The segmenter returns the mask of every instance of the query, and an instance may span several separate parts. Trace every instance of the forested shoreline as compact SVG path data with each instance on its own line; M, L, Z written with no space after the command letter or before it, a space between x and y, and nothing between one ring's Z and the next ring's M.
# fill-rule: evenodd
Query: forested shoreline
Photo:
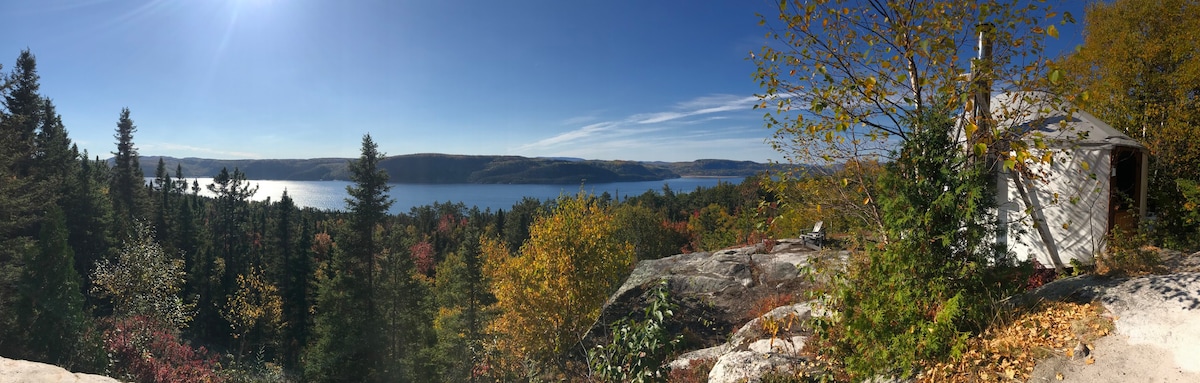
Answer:
M0 119L0 310L0 356L57 364L73 370L98 373L136 381L429 381L508 380L529 360L556 360L569 365L571 341L521 338L524 305L505 300L514 292L545 288L557 278L523 276L520 271L540 268L517 260L540 259L536 254L583 254L575 262L603 264L604 275L581 278L569 271L558 274L562 281L582 279L601 284L580 287L579 294L603 298L637 260L756 241L771 194L760 178L680 194L667 189L621 200L581 193L551 201L527 199L504 211L481 210L460 204L434 204L391 216L384 156L369 135L363 138L360 157L349 163L350 193L344 212L298 208L287 194L257 202L250 199L258 192L240 168L222 168L209 185L191 181L181 165L158 160L152 182L146 184L135 139L138 127L129 108L118 111L112 163L76 148L49 95L40 94L35 55L25 49L9 71ZM539 316L562 315L564 321L579 321L600 306L592 299L558 311L533 305ZM524 345L547 345L535 352Z
M391 182L419 184L565 184L653 181L684 177L743 177L756 176L774 169L790 168L790 166L741 161L706 159L687 162L651 162L540 158L486 155L458 155L426 153L389 156L381 160L380 167L388 171ZM239 168L254 180L285 180L306 181L349 180L348 163L353 159L345 158L221 160L217 159L146 156L142 166L143 173L154 174L156 160L162 159L170 168L181 167L183 172L192 177L212 178L223 168Z

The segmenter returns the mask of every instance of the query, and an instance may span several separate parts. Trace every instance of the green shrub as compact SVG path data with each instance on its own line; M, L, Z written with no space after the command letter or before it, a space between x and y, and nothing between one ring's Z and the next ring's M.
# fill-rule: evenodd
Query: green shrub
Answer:
M832 318L817 318L815 325L819 339L831 346L821 352L832 353L832 360L842 360L847 373L855 380L881 375L909 377L924 363L945 359L961 352L970 333L986 325L993 312L996 300L1014 290L1020 278L1011 278L1013 263L1003 250L989 245L988 236L995 229L989 209L994 205L991 195L992 179L986 169L986 161L972 159L962 154L951 134L953 122L948 113L929 112L917 122L921 125L881 176L879 204L884 215L886 239L881 246L856 255L845 269L833 278L824 302L837 313Z
M1104 252L1097 255L1095 267L1097 273L1102 275L1125 276L1142 275L1158 271L1161 267L1161 261L1157 248L1150 246L1150 237L1147 231L1143 230L1132 231L1114 230Z
M821 379L814 377L804 377L795 373L785 372L773 371L767 373L760 377L759 383L800 383L819 382Z
M668 376L668 369L665 365L666 359L673 351L682 338L680 335L672 336L665 326L665 320L673 315L674 305L669 301L665 279L651 290L651 300L646 310L643 322L620 320L611 326L613 340L609 343L588 351L589 367L599 381L606 382L664 382Z
M1194 249L1200 246L1200 183L1194 180L1180 178L1174 180L1174 191L1167 187L1162 190L1151 190L1150 201L1158 200L1157 217L1152 234L1166 247L1177 249Z

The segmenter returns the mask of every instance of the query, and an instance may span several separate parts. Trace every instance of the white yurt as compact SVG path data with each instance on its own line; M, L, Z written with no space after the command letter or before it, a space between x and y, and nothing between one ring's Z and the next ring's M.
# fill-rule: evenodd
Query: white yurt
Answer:
M1144 146L1094 116L1041 92L1000 93L992 97L990 111L997 128L1017 133L1029 146L1031 154L1040 157L1050 152L1054 158L1049 162L1031 164L1024 173L1002 168L997 174L998 220L1004 229L995 239L1021 260L1034 259L1044 267L1069 267L1074 262L1091 265L1095 255L1105 251L1108 239L1115 228L1135 229L1146 206L1147 152Z

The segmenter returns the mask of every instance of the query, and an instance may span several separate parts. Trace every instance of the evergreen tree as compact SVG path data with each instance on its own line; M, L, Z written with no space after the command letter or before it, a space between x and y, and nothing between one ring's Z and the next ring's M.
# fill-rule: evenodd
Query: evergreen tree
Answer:
M28 251L33 251L34 237L37 233L37 225L45 193L30 175L34 150L34 139L40 120L40 97L37 92L39 88L35 57L27 50L23 50L19 56L14 70L4 81L0 81L0 90L4 95L4 107L0 114L0 190L0 354L11 355L21 351L21 328L17 326L13 306L18 296L18 283L23 270L22 261Z
M159 242L170 252L175 249L174 242L174 223L172 219L173 209L172 201L175 182L172 179L166 168L164 159L160 157L157 165L155 179L152 185L152 189L154 192L154 220Z
M171 186L172 193L179 196L186 194L187 188L187 184L186 179L183 177L183 173L181 164L177 163L174 175L174 180Z
M508 244L510 253L516 253L530 236L530 227L536 219L546 214L548 207L540 200L530 197L524 197L521 201L513 205L511 210L504 216L505 220L502 226L502 230L504 242Z
M69 235L68 240L74 252L76 272L83 277L83 291L90 291L92 284L90 278L96 263L107 253L114 243L112 235L112 202L105 193L108 173L107 163L98 159L94 161L88 159L88 155L86 151L76 159L74 177L72 192L63 201ZM88 295L89 304L94 305L93 297Z
M38 92L40 87L36 64L36 57L26 48L19 55L12 73L8 77L6 82L10 85L4 97L4 106L7 111L0 122L3 126L4 133L10 136L10 145L7 149L11 150L14 155L16 176L29 176L35 148L35 139L37 130L41 124L42 98Z
M927 128L915 134L898 150L895 161L887 165L879 183L885 191L879 198L889 236L893 241L867 252L868 260L848 266L844 275L838 277L826 302L836 309L836 316L823 321L818 335L833 342L831 349L853 376L868 377L885 374L910 375L923 362L940 360L960 352L969 334L987 326L999 305L996 299L1014 293L1013 261L1003 249L986 241L996 230L993 209L996 201L990 194L994 180L984 161L974 161L963 153L951 132L955 123L952 112L931 106L912 122Z
M226 265L225 281L226 285L231 285L234 275L246 271L249 266L246 256L251 249L246 237L248 216L247 203L258 190L258 186L251 186L247 180L246 175L236 168L231 173L226 168L222 168L221 172L213 179L213 183L207 186L208 191L213 193L217 203L216 208L216 223L213 228L213 242Z
M80 361L71 359L79 347L89 320L85 312L80 277L74 268L73 251L68 245L65 218L62 211L56 207L51 207L42 225L37 247L28 252L24 262L24 269L19 282L19 298L16 306L17 326L26 337L22 353L13 355L18 358L34 360L59 365L70 365Z
M306 377L312 381L372 382L385 380L380 325L374 294L376 261L382 249L375 230L383 221L392 202L388 195L387 172L377 167L383 156L370 136L363 137L361 157L348 166L353 185L346 187L350 197L346 199L349 215L344 246L334 249L326 278L321 281L314 332L315 340L305 355Z
M351 162L349 169L351 179L355 184L346 187L350 198L346 199L349 216L350 229L347 246L359 267L365 267L359 273L366 277L368 289L373 290L375 286L371 270L375 270L375 261L381 249L375 228L383 223L393 202L388 195L391 186L387 185L388 177L386 170L378 168L378 164L385 156L381 153L369 135L365 135L362 144L362 154L359 160ZM373 307L373 301L368 297L367 301L368 307Z
M224 299L237 288L237 275L247 275L252 265L249 258L250 248L247 223L248 219L247 202L257 191L257 186L251 186L242 172L236 168L232 173L224 167L207 187L215 199L208 227L211 238L211 247L207 252L198 254L194 262L198 272L194 279L197 285L198 302L197 329L206 339L216 342L228 342L228 325L217 311L225 305Z
M472 372L482 359L483 334L487 323L493 315L486 308L496 302L490 291L490 286L483 272L483 260L480 243L480 232L473 228L469 230L457 251L448 254L438 267L435 289L438 311L435 324L438 340L437 353L440 357L439 373L445 381L467 381L475 379Z
M304 234L297 235L298 226L297 221L299 211L285 190L276 207L276 212L274 232L272 237L279 264L272 268L279 287L283 305L282 309L284 326L280 345L283 352L282 359L286 366L298 366L301 348L307 343L308 327L310 323L309 310L311 302L309 298L309 283L308 279L312 272L309 254L297 239L305 238Z
M138 151L133 142L133 134L137 129L131 117L129 108L123 108L117 124L117 131L114 136L117 140L117 152L113 152L115 163L112 175L110 192L112 196L116 227L119 236L128 236L133 220L143 217L143 209L145 198L144 177L140 167Z
M32 171L39 182L43 183L42 188L51 194L55 202L62 206L65 199L72 197L75 178L74 173L78 171L76 163L79 154L73 146L66 130L62 123L61 117L57 113L53 102L49 99L42 100L41 125L36 137Z
M379 259L379 275L376 280L378 284L374 292L382 327L379 336L384 342L381 355L381 366L380 376L383 381L420 381L435 380L437 370L433 363L437 336L432 327L436 303L431 295L432 281L424 274L418 271L414 261L419 248L418 244L424 244L427 251L430 246L426 241L418 241L414 231L408 230L392 230L387 239L387 243Z

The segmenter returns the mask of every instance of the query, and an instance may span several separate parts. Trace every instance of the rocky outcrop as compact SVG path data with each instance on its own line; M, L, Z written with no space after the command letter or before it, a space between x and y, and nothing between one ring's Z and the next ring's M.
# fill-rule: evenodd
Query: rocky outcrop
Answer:
M1178 272L1200 263L1200 252L1182 260L1180 264L1188 267L1171 268L1172 274L1146 276L1133 278L1111 279L1089 275L1056 281L1043 287L1033 295L1038 299L1084 301L1099 301L1114 320L1114 334L1099 339L1092 345L1077 346L1076 355L1080 348L1090 352L1087 360L1072 359L1056 353L1039 363L1032 373L1031 382L1115 382L1138 381L1171 382L1200 382L1200 272Z
M603 309L599 324L611 323L633 313L642 313L646 305L646 292L660 280L667 280L671 300L679 306L668 327L677 333L684 335L684 348L697 349L711 347L724 343L735 329L753 318L752 311L766 298L783 294L799 294L806 290L808 283L800 268L808 265L816 257L845 257L844 253L827 253L812 251L799 240L780 240L769 246L763 244L719 251L684 254L639 262L625 282L610 298ZM593 334L603 333L599 326Z
M630 314L643 312L647 301L647 291L661 280L666 280L670 298L677 306L674 316L666 324L673 334L683 334L682 350L696 350L683 355L672 364L685 367L693 360L708 359L717 360L710 381L733 381L750 377L755 381L764 372L796 366L797 351L803 347L807 335L800 325L813 313L809 304L790 304L800 300L809 283L802 269L818 259L845 259L846 252L819 252L811 250L799 240L780 240L768 246L763 244L719 251L682 254L655 260L640 261L627 280L610 298L603 309L599 323L585 344L596 344L605 342L603 323L612 323ZM772 309L781 302L785 305L758 317L753 314ZM715 376L728 376L727 380L711 380Z
M115 379L97 375L77 373L73 373L57 366L41 363L19 360L7 359L0 356L0 383L119 383Z
M694 361L702 359L712 359L716 361L708 376L708 383L756 382L765 374L771 372L793 372L798 368L804 368L806 359L800 354L810 333L805 325L812 315L825 315L820 310L814 311L810 302L782 306L752 320L739 328L726 343L717 346L694 351L683 354L670 363L672 369L688 368Z

